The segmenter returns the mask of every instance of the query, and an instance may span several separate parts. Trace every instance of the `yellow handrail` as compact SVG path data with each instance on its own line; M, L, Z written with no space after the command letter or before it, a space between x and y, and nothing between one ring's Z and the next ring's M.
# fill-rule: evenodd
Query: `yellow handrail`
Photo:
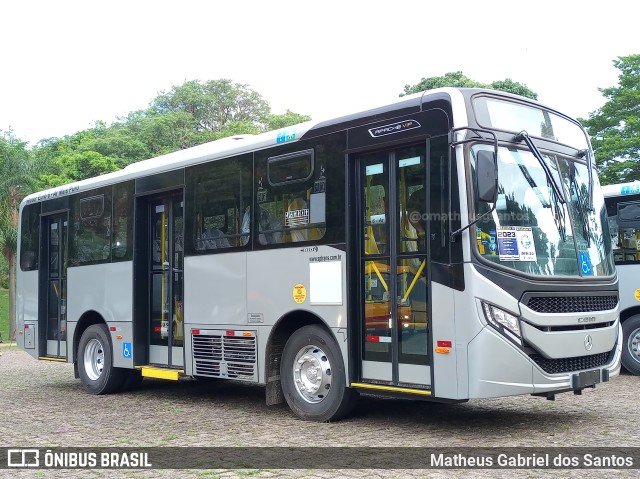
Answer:
M405 302L408 298L413 288L417 282L420 276L426 265L426 260L427 259L423 260L417 272L416 273L414 278L401 301Z

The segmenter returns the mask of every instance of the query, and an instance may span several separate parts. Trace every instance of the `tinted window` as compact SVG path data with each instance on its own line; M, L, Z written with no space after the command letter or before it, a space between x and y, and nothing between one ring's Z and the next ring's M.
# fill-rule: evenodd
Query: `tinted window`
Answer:
M134 220L133 211L134 182L126 182L113 186L113 217L112 240L112 261L124 261L131 260L133 256L133 224Z
M256 192L258 232L258 242L263 245L320 240L326 232L326 198L327 182L325 162L319 161L314 165L314 150L305 149L286 154L267 157L266 162L262 161L257 164L256 169L257 188Z
M269 158L267 162L269 183L274 186L288 183L308 180L313 173L314 155L314 150L310 149L302 151L295 152Z
M71 210L72 226L70 242L70 266L74 266L108 262L111 256L111 187L106 187L85 192L75 195L71 200Z
M34 203L23 208L21 222L20 253L20 266L22 271L38 270L39 248L39 232L41 203Z
M611 197L605 199L608 216L608 222L609 232L613 248L615 263L620 264L640 262L640 225L638 221L637 213L640 208L640 195L628 195L621 197Z
M187 235L191 240L187 242L187 253L208 253L231 248L241 248L249 244L250 236L251 210L250 206L252 185L252 155L220 160L187 169L187 220L189 228Z

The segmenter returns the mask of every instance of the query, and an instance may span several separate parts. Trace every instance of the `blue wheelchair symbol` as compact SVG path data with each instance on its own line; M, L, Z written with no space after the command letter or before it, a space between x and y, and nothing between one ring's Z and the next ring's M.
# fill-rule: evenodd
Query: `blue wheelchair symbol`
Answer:
M123 342L123 347L122 354L124 358L132 358L132 348L131 343L127 342L125 342L124 344Z
M580 252L579 255L579 259L581 271L582 275L593 275L593 272L591 263L589 255L587 252Z

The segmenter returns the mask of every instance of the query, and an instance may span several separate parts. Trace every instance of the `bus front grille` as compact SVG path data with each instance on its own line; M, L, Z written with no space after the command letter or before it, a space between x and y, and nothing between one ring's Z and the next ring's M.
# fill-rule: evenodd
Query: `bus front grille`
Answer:
M199 376L257 381L257 362L256 337L226 336L224 331L201 331L201 334L194 334L192 338L194 375Z
M618 303L617 295L611 295L589 296L536 296L530 297L526 305L531 310L541 313L568 313L585 312L606 311L615 309Z
M530 355L531 359L546 372L552 374L571 372L598 368L608 363L610 355L609 351L592 355L568 358L554 359L549 359L537 354Z

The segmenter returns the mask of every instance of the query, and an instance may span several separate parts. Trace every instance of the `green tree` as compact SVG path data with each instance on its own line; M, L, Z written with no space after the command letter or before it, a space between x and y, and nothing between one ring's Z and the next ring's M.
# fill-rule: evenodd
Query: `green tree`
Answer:
M25 143L16 138L11 130L4 132L0 132L0 244L3 256L7 263L9 280L9 339L14 341L16 327L15 308L15 283L18 230L18 214L20 202L32 189L36 177L35 164L32 159Z
M640 54L622 56L613 61L616 68L620 70L618 86L598 89L606 99L605 104L596 111L589 113L588 119L579 119L588 129L595 152L597 163L603 184L611 184L636 180L640 180L640 121Z
M113 171L135 162L219 139L228 136L242 134L257 134L268 130L282 128L309 120L310 117L289 111L281 115L271 114L269 104L256 92L243 85L224 79L204 82L188 81L182 85L173 87L167 92L162 92L151 101L147 109L132 112L108 126L99 120L93 127L62 138L52 138L40 141L33 150L34 157L47 166L40 177L40 188L52 187Z
M418 83L414 85L405 85L404 90L399 96L403 96L432 89L446 87L469 88L485 88L503 91L519 95L536 100L538 95L525 85L508 78L504 80L495 81L490 84L485 84L471 79L465 76L461 71L447 73L443 76L424 78Z
M286 127L305 122L311 120L311 116L299 114L288 110L283 114L269 114L266 119L266 125L265 129L268 131L281 129Z
M250 89L247 85L235 83L227 79L222 79L203 82L195 80L186 82L180 86L175 86L168 92L163 92L152 101L151 108L160 113L183 111L191 114L195 131L205 131L216 133L231 122L242 122L246 124L251 124L259 129L263 126L266 117L270 111L269 104L262 98L260 94Z

